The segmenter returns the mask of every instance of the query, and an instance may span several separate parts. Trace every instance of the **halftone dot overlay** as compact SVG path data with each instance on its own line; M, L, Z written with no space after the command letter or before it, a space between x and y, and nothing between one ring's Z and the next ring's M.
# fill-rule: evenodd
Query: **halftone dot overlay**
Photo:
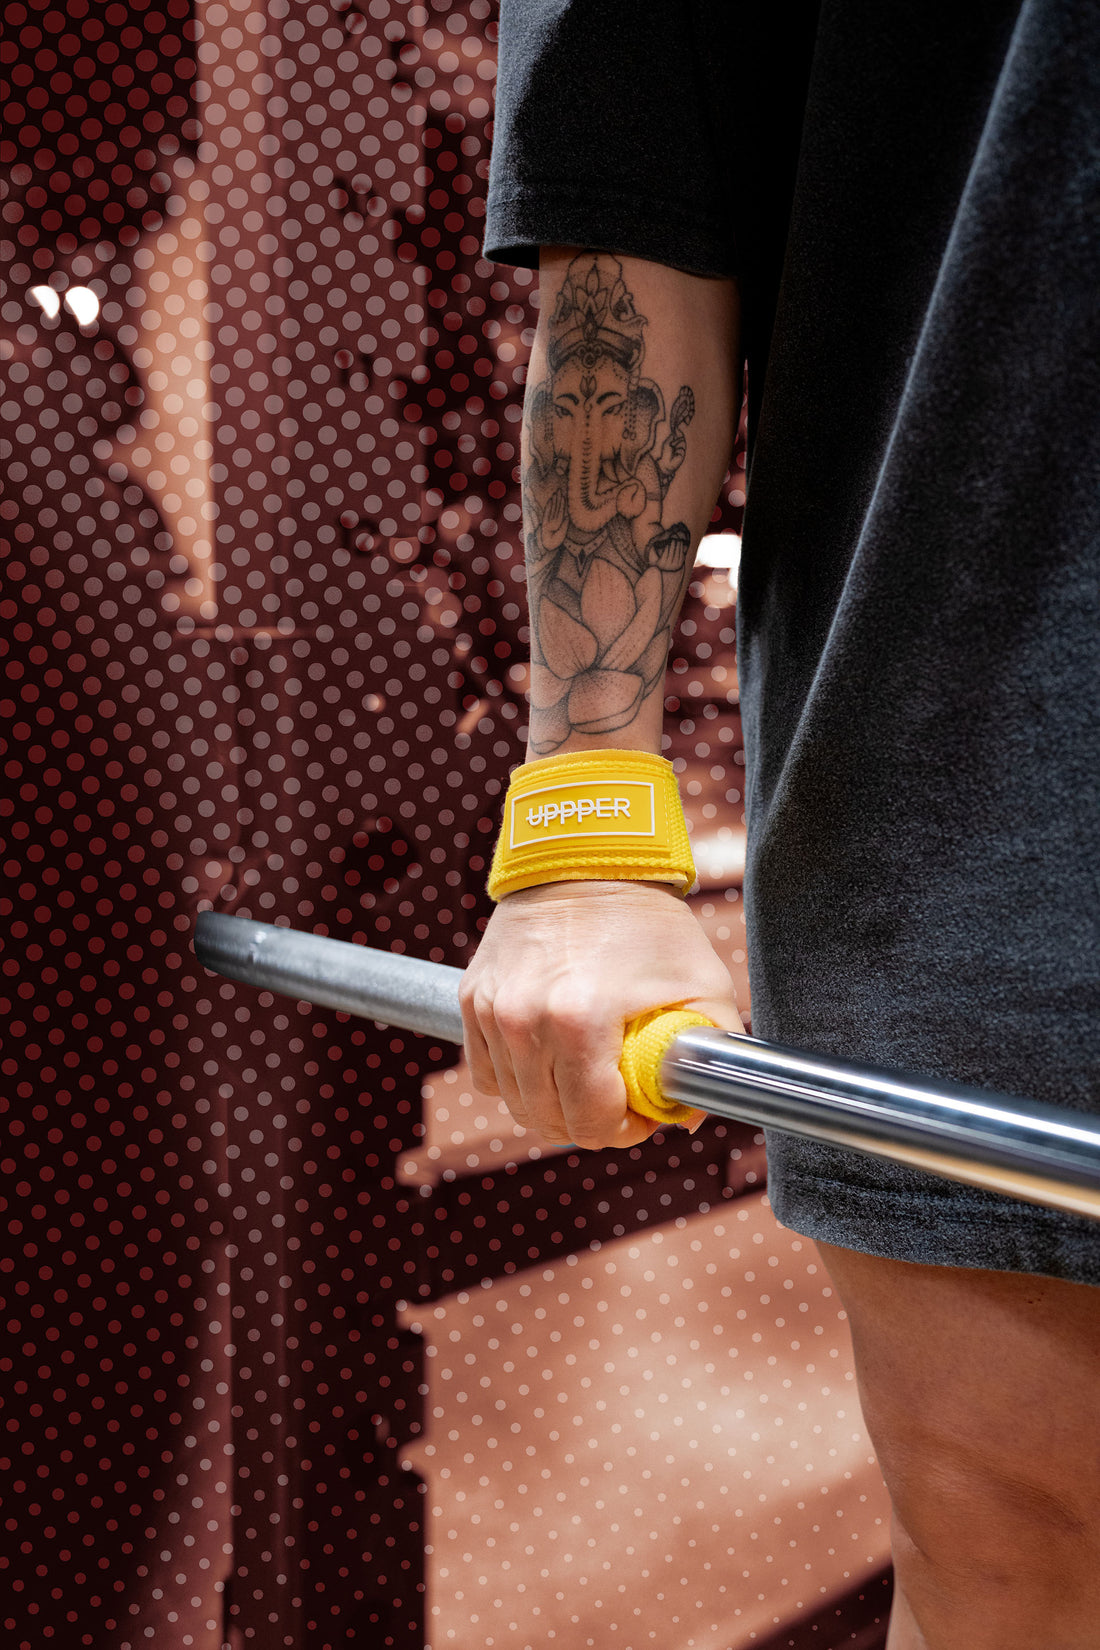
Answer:
M428 1480L428 1530L435 1578L429 1642L520 1647L540 1643L710 1647L772 1643L785 1626L797 1633L825 1596L866 1581L881 1566L888 1510L856 1398L843 1314L811 1246L778 1229L758 1195L712 1215L703 1213L483 1288L464 1290L404 1319L426 1336L430 1385L428 1432L407 1454Z
M618 1155L550 1151L469 1087L452 1049L216 979L190 950L195 915L212 908L464 965L489 912L483 886L504 785L523 752L527 670L518 466L524 366L535 320L532 275L491 266L480 256L495 69L495 9L487 1L323 0L22 0L4 7L0 177L2 911L0 1184L7 1234L0 1260L0 1631L11 1650L380 1646L654 1642L619 1604L611 1618L572 1559L569 1619L516 1615L547 1557L503 1583L476 1524L464 1528L457 1459L483 1447L436 1354L441 1324L540 1451L543 1423L485 1338L498 1315L522 1344L529 1385L587 1416L586 1372L560 1360L547 1320L568 1269L625 1359L644 1328L609 1280L662 1236L686 1243L762 1204L763 1157L751 1131L717 1123ZM740 894L743 792L730 575L700 567L669 668L668 751L680 773L701 871L694 905L747 1000ZM722 1650L738 1622L782 1623L865 1578L886 1553L855 1408L843 1453L815 1455L813 1490L850 1498L851 1543L784 1512L806 1556L784 1568L787 1603L726 1608L737 1578L676 1566L671 1501L631 1500L631 1529L661 1546L661 1588L694 1594L660 1643ZM672 1323L666 1399L727 1417L717 1363ZM832 1427L847 1356L816 1281L804 1294L838 1352L827 1404L811 1378L788 1424ZM700 1284L734 1346L746 1273L722 1237ZM583 1434L622 1498L632 1469L605 1408ZM731 1515L709 1481L684 1500L700 1530ZM713 530L737 531L745 486L740 472L726 486ZM772 1227L769 1241L798 1290L803 1265ZM774 1326L760 1321L754 1380L765 1381ZM556 1497L573 1469L544 1443ZM658 1290L644 1325L651 1359L663 1303ZM493 1586L493 1632L468 1601ZM753 1546L780 1554L762 1513ZM753 1455L754 1483L783 1498Z

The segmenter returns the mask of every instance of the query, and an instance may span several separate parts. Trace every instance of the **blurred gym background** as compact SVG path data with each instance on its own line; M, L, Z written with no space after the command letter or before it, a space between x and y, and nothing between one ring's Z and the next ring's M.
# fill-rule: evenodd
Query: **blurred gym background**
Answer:
M718 1119L617 1155L548 1147L471 1089L453 1050L219 980L197 967L189 943L196 912L213 908L464 965L489 911L483 887L503 787L523 751L526 670L518 448L534 280L480 258L495 67L495 7L486 0L24 0L4 6L0 358L3 380L3 999L0 1518L0 1622L11 1649L475 1649L728 1650L881 1645L889 1591L887 1504L858 1408L844 1317L812 1250L770 1218L761 1137ZM743 473L732 472L715 511L669 666L666 721L701 869L694 903L749 1009L741 904L743 773L733 635Z

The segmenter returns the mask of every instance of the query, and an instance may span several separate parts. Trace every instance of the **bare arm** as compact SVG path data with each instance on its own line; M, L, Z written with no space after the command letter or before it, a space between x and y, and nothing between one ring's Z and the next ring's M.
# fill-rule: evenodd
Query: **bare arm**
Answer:
M540 318L529 369L523 441L523 489L533 669L529 755L603 746L660 750L664 675L670 632L690 578L695 548L710 518L730 458L739 402L736 374L736 298L733 283L700 279L640 260L555 249L543 253L540 272Z
M532 648L532 682L528 758L593 747L661 750L664 679L670 637L731 452L739 403L736 287L639 260L574 249L544 249L540 263L540 318L528 374L523 443L523 499ZM696 1007L721 1024L740 1029L727 973L684 902L665 885L611 881L549 884L510 895L499 904L461 989L467 1052L476 1085L504 1096L516 1120L552 1140L594 1147L635 1144L658 1126L627 1111L618 1065L624 1024L649 1007L678 1004Z

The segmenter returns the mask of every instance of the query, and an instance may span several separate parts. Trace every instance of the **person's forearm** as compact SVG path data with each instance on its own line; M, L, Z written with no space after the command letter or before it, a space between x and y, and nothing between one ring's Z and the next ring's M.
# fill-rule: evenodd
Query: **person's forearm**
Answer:
M596 747L660 750L665 671L670 635L687 587L699 538L706 529L731 454L740 400L736 283L691 276L657 264L595 251L543 248L540 272L540 317L528 375L523 442L523 496L532 660L528 758Z

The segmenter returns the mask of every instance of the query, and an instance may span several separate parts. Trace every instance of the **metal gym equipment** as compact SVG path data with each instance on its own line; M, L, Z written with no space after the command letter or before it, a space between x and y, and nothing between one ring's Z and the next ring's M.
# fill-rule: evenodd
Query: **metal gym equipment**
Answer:
M1100 1220L1100 1126L1089 1118L1042 1103L816 1055L720 1030L700 1027L677 1034L664 1057L658 1077L663 1097L731 1119L773 1128L884 1157L958 1181ZM258 988L459 1044L464 1040L458 1001L459 969L229 915L207 912L198 916L194 945L197 958L207 969Z

